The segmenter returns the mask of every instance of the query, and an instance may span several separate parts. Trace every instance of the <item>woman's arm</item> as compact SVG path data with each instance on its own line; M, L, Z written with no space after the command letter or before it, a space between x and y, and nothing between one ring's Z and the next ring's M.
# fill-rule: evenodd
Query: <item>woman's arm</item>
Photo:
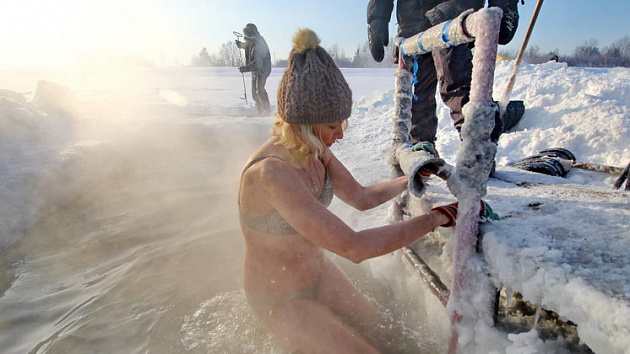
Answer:
M334 191L336 196L348 204L361 211L370 209L390 200L407 189L408 185L407 177L403 176L387 181L364 186L357 182L351 174L341 162L328 150L324 157L324 163L326 168L332 179Z
M311 242L356 263L397 250L417 239L439 226L448 222L448 218L436 211L416 217L400 223L364 230L357 232L352 229L317 200L295 170L279 161L270 161L261 165L266 166L260 175L259 182L266 201L270 203L290 225Z

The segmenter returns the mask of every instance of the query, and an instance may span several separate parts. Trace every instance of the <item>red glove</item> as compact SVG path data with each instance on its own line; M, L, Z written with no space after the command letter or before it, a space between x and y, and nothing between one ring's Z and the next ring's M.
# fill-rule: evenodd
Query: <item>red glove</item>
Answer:
M456 221L458 209L458 202L457 202L446 205L439 206L432 209L437 211L448 217L449 222L440 226L444 227L451 227L456 225ZM493 211L489 204L482 200L480 202L481 206L480 210L479 215L482 219L486 219L499 220L499 216Z

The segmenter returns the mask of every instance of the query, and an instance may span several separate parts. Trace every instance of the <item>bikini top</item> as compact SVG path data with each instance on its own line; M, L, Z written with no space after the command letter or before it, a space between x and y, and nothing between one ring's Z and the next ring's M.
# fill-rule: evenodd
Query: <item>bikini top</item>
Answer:
M239 205L240 219L241 223L255 230L271 234L294 234L298 232L287 222L283 218L275 209L266 215L262 216L249 215L243 212L240 207L240 196L239 199ZM324 186L322 193L318 199L325 207L329 206L333 198L333 188L331 180L326 170ZM244 167L242 174L244 174L246 170L254 164L266 158L273 157L284 161L281 157L273 155L258 157ZM240 185L239 187L239 197L240 195Z

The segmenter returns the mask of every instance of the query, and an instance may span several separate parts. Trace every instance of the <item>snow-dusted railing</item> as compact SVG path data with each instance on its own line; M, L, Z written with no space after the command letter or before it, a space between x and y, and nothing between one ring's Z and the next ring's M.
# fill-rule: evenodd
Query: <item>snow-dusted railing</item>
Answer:
M461 131L462 143L457 155L456 167L449 166L442 160L426 153L411 151L409 132L411 125L412 78L408 70L401 67L396 72L395 114L393 121L394 162L392 168L392 176L403 173L409 177L411 193L418 197L423 194L424 186L420 171L426 168L446 180L450 190L460 203L455 233L454 272L447 308L451 322L452 333L449 348L450 352L474 349L475 337L480 334L479 330L493 325L492 314L495 290L485 270L485 264L476 252L480 201L486 193L486 185L496 151L496 145L490 141L490 134L494 126L494 118L497 108L492 99L492 94L499 27L502 11L497 8L485 8L476 12L466 11L455 19L438 25L409 38L396 38L395 42L399 47L402 55L413 56L474 41L473 69L469 103L462 108L466 119ZM394 207L394 219L402 219L402 206L395 202Z

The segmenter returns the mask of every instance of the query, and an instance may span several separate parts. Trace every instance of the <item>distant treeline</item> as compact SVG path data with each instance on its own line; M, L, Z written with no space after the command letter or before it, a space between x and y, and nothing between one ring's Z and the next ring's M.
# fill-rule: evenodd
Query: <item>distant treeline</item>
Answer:
M209 53L206 48L202 48L199 54L194 56L191 61L191 66L202 67L212 66L225 67L237 67L243 65L244 57L243 52L239 53L239 50L234 41L230 41L221 45L218 53ZM381 63L374 61L371 56L367 42L357 48L352 57L347 57L343 49L339 48L338 44L334 44L329 48L325 48L339 67L352 67L356 68L379 67L391 67L395 66L392 61L386 59ZM272 67L285 67L289 64L287 59L272 60Z
M532 45L528 47L523 56L523 61L532 64L538 64L552 60L556 60L560 62L566 62L569 66L588 67L630 67L630 36L624 36L608 46L600 47L596 39L592 39L588 40L576 47L571 55L561 55L557 49L546 53L542 53L537 45ZM503 57L512 59L516 57L517 53L499 49L499 55Z
M552 60L566 63L570 66L589 67L630 67L630 36L624 36L608 46L600 47L597 41L593 39L588 40L575 48L572 54L566 55L562 54L557 50L542 53L538 46L530 45L523 55L523 61L532 64L539 64ZM392 55L386 56L382 63L375 62L372 58L367 43L359 46L351 57L347 56L343 49L336 44L325 48L339 67L352 68L393 67ZM199 67L210 66L237 67L242 65L243 56L233 41L223 43L218 53L209 53L206 48L202 49L199 54L194 56L191 61L191 65ZM508 59L514 59L518 52L505 50L499 47L499 56ZM281 59L272 61L272 67L287 67L287 59ZM386 53L392 53L391 48L386 48Z

